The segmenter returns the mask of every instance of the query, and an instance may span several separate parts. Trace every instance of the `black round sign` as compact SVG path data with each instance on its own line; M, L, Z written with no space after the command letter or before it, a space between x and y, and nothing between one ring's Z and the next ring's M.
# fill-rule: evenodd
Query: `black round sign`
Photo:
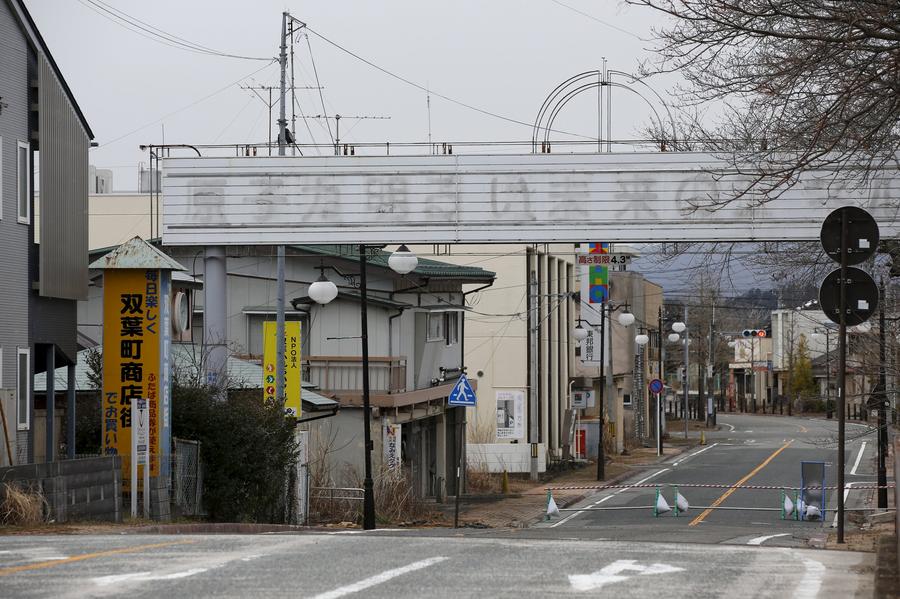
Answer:
M879 228L873 217L864 209L853 206L846 206L832 211L826 218L821 228L820 239L826 254L838 264L841 260L841 241L842 219L847 218L847 265L860 264L875 253L879 240Z
M845 324L849 326L856 326L868 320L877 308L879 295L877 286L872 277L866 272L854 267L847 267L846 272L846 287ZM840 325L840 269L836 269L826 277L820 287L819 296L820 305L827 318Z

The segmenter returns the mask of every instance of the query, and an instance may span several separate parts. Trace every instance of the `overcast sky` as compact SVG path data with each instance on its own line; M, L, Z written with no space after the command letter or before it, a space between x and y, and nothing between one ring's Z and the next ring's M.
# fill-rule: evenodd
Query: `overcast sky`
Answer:
M659 14L614 0L455 0L451 2L426 0L279 2L267 1L186 1L89 0L25 0L28 7L92 127L100 147L91 151L91 162L99 168L114 168L116 190L135 189L137 162L148 159L137 145L162 142L163 126L167 143L236 143L267 139L267 110L263 102L238 84L278 85L278 66L261 61L226 58L177 49L152 40L145 31L127 29L103 8L111 7L172 35L226 53L267 59L277 55L283 9L323 36L390 71L454 99L512 119L532 123L545 96L559 83L578 72L600 68L602 56L608 57L610 68L632 72L649 56L651 27L662 22ZM303 113L386 116L391 120L341 121L341 139L352 142L427 141L428 131L427 94L376 70L311 34L309 39L325 103L314 90L297 91ZM503 141L531 139L531 128L482 114L431 96L431 128L434 141ZM597 135L596 94L587 93L572 102L555 123L559 129L593 137ZM624 93L613 95L613 138L632 138L651 117L647 109ZM304 38L295 45L296 85L315 85L313 64ZM330 140L322 120L309 123L316 142ZM298 122L297 137L301 143L309 142L309 133ZM651 82L662 95L673 81Z
M353 0L303 2L163 0L25 0L28 7L94 131L99 147L91 150L91 164L114 170L116 191L137 189L138 164L148 158L138 145L165 142L191 144L264 142L268 135L268 111L264 103L240 85L278 85L278 67L269 61L228 58L183 50L156 41L140 27L157 28L170 35L224 53L271 60L278 54L282 11L286 10L322 36L391 72L461 102L529 125L520 125L431 96L431 128L433 141L530 141L533 122L544 98L560 83L576 73L600 68L605 56L611 69L636 73L641 62L653 58L652 28L666 23L660 14L615 0L395 0L389 1ZM314 89L297 91L301 110L308 115L383 116L390 120L341 120L341 139L350 142L425 142L429 136L426 93L387 75L310 33L309 38L315 70L305 38L295 41L296 84L313 86L317 72L325 104ZM613 95L613 139L634 139L650 120L651 114L638 98L617 90ZM571 102L555 122L556 129L597 138L597 97L589 91ZM641 268L669 288L684 288L685 278L705 260L694 255L669 266L642 264ZM648 83L666 99L678 78L652 78ZM723 265L742 286L756 282L742 265ZM323 121L309 121L314 142L327 143L330 137ZM298 122L298 143L310 143L310 132ZM140 22L130 30L112 15L119 10L118 16Z

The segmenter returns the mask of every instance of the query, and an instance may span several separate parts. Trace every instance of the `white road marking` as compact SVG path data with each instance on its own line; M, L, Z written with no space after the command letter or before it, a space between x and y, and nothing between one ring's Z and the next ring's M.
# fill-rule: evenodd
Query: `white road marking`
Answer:
M208 571L211 568L195 568L188 570L166 574L147 572L139 572L117 575L112 575L93 578L93 581L100 586L107 586L124 582L141 582L165 580L174 580L188 577Z
M793 595L794 599L815 599L818 595L826 569L822 563L811 559L803 558L805 569L804 574L794 591Z
M673 463L673 466L677 466L682 463L720 444L718 442L712 444L707 447L688 455L681 459Z
M784 536L790 536L791 533L780 533L770 535L760 536L752 539L747 542L747 545L752 545L757 546L761 545L766 541L773 538Z
M850 472L850 475L856 475L859 466L865 450L868 441L863 441L861 444L860 449L853 466Z
M397 568L385 571L381 573L349 585L345 586L314 596L313 599L336 599L340 597L361 591L368 588L385 582L395 577L428 567L444 561L449 558L437 556L416 562Z
M635 560L618 560L591 574L583 575L569 575L569 580L572 590L581 592L599 589L604 585L623 581L628 579L629 575L622 575L622 572L631 571L635 572L639 575L648 575L672 573L683 571L683 568L657 563L646 566L638 565Z
M729 432L734 432L735 430L735 426L726 422L720 420L720 422L726 426L728 426L730 430Z
M629 489L631 487L620 489L608 495L593 503L590 507L596 506ZM559 521L551 525L550 527L556 527L562 525L583 512L583 509L582 511L573 512L573 513ZM641 484L669 470L669 468L664 468L633 484Z

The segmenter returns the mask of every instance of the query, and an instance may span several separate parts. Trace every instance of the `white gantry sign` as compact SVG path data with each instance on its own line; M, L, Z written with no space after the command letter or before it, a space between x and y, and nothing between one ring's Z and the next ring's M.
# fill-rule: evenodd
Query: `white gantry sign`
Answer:
M591 591L599 589L604 585L628 580L631 576L638 575L642 576L680 572L683 568L657 563L645 566L637 564L635 560L618 560L591 574L583 575L568 575L572 590L577 591ZM625 574L627 571L634 574Z
M818 240L822 221L833 209L851 204L868 210L878 223L884 238L895 238L900 232L897 199L900 195L900 175L893 165L873 172L864 188L846 185L833 172L806 172L797 184L769 202L753 193L714 209L703 208L745 190L752 176L735 172L726 161L706 153L632 153L410 156L184 157L162 159L163 243L169 245L359 244L430 243L583 242L586 238L613 242L647 242Z

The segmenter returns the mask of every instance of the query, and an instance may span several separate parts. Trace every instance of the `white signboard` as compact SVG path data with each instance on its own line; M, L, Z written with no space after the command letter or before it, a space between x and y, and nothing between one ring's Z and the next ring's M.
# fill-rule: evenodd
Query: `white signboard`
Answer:
M638 152L570 154L414 155L402 151L400 155L363 156L245 157L167 157L162 159L163 245L385 244L394 243L566 243L583 241L585 231L608 242L653 242L800 240L819 241L821 223L833 209L848 205L864 206L877 221L883 238L895 238L900 232L900 219L895 206L900 179L893 164L873 170L865 186L822 170L803 174L798 183L771 199L755 193L710 211L702 208L712 200L740 194L753 179L753 166L740 173L721 157L705 153L673 152Z
M580 409L590 408L595 406L595 392L592 390L575 390L573 393L573 408Z
M525 392L518 390L505 390L496 392L497 408L497 439L519 439L524 438L524 414Z
M384 464L385 468L393 473L399 473L402 465L401 445L402 437L401 425L386 422L383 427L383 448Z

